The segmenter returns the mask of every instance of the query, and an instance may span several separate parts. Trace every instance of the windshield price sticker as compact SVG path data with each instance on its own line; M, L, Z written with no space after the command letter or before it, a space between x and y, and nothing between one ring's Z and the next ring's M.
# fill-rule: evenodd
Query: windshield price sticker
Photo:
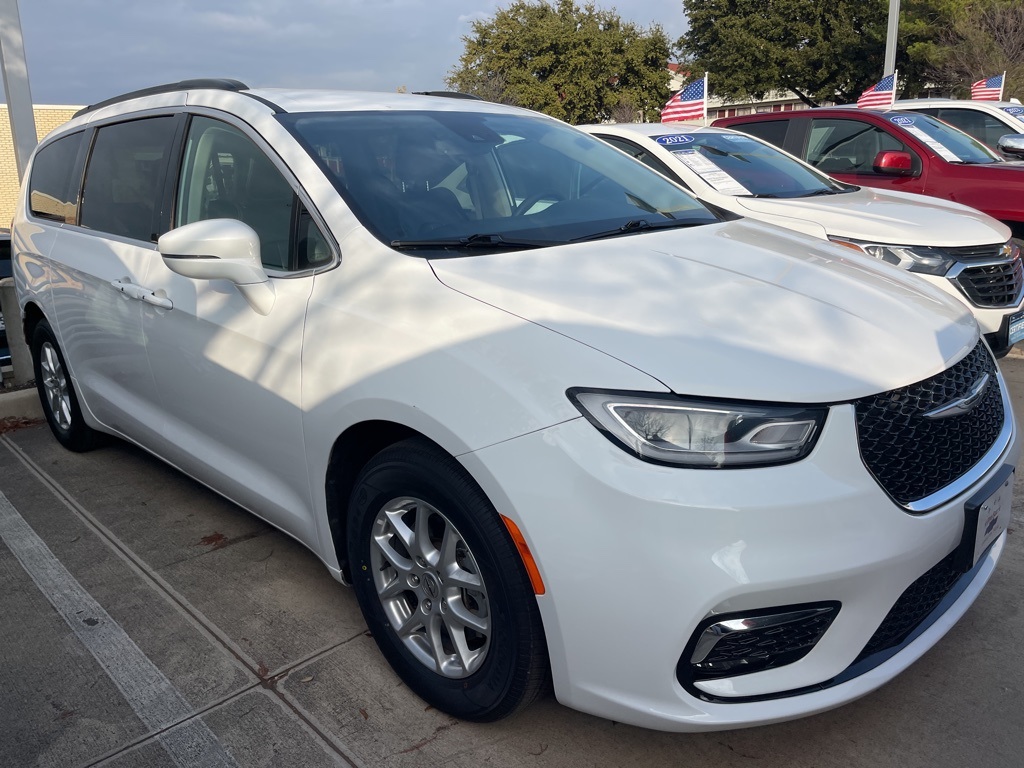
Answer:
M751 193L746 188L727 173L721 169L696 149L686 149L682 150L675 150L672 154L695 173L706 183L714 189L725 194L736 195L746 195Z
M671 135L665 135L656 137L655 140L658 144L665 146L685 145L693 142L695 138L691 135L685 135L673 134Z
M917 138L938 154L944 159L950 162L960 162L961 158L938 141L916 126L901 125L905 130Z
M1006 112L1012 115L1017 116L1024 116L1024 107L1018 106L1002 107L1002 109Z

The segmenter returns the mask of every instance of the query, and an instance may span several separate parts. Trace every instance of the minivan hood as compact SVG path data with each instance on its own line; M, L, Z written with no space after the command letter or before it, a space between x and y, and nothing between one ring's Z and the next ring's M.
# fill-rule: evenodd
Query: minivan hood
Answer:
M814 403L845 401L910 384L940 372L967 353L978 341L977 325L964 306L909 274L838 247L746 219L689 229L647 233L535 250L430 260L438 279L448 287L601 351L647 373L678 394L777 402ZM578 381L575 386L602 387L606 382ZM538 365L567 364L563 361L538 361Z
M819 223L828 235L886 244L954 247L1003 243L1010 237L1010 230L998 221L979 211L953 202L904 193L896 193L864 187L852 192L818 197L790 199L734 198L742 208L759 217L776 216Z

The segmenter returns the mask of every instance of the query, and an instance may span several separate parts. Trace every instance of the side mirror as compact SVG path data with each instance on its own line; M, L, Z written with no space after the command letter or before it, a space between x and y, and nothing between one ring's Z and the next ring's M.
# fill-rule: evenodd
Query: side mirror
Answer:
M912 156L909 152L888 150L879 152L873 160L873 172L885 175L900 176L916 176L913 166Z
M275 302L275 292L261 264L259 236L252 228L240 221L232 219L212 219L191 223L167 232L159 238L157 248L166 267L173 272L188 278L204 280L224 279L233 282L253 309L263 315L268 315Z
M1024 159L1024 134L1008 134L999 138L997 145L998 150L1005 155L1015 158Z

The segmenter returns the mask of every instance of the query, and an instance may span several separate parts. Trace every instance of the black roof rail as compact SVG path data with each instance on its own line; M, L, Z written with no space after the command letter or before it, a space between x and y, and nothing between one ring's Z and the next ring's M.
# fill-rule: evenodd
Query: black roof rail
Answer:
M460 99L479 100L484 101L481 97L471 94L453 91L426 91L422 92L412 92L416 95L424 95Z
M137 98L184 90L208 89L238 92L250 89L247 85L237 80L222 78L200 78L184 80L174 83L163 84L130 92L87 106L75 113L76 117L110 105Z

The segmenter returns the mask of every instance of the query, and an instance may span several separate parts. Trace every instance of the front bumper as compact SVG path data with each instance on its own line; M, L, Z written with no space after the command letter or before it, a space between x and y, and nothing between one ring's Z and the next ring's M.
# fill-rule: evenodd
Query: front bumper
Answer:
M669 731L712 730L764 724L819 712L846 703L884 684L928 650L965 612L989 578L1006 540L1002 535L933 615L887 659L857 660L904 590L958 548L965 526L964 503L1005 465L1015 465L1021 451L1016 429L997 463L972 487L926 514L912 515L893 504L866 470L859 455L852 405L834 406L813 453L802 462L770 468L741 470L688 470L642 463L610 443L582 418L460 457L501 512L519 524L540 567L547 593L537 598L544 620L557 698L567 706L626 723ZM719 614L754 613L770 607L838 602L842 609L813 649L793 664L684 686L675 671L701 621Z
M1003 315L999 326L996 331L984 334L985 338L995 357L1000 358L1005 356L1016 343L1010 341L1011 325L1016 332L1024 316L1024 310L1019 310L1011 314Z

